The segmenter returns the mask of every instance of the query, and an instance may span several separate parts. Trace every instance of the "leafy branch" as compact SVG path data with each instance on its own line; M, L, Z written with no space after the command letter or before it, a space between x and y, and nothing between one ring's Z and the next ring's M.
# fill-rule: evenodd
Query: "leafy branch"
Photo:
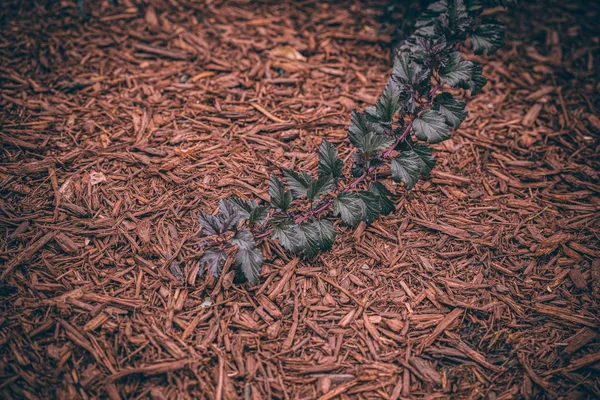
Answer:
M503 4L502 0L440 0L431 4L415 24L415 32L398 48L390 78L375 105L361 112L353 110L347 136L354 149L352 154L353 162L350 172L354 179L345 184L344 163L338 156L338 150L325 139L318 149L318 176L314 177L306 171L282 170L285 183L273 173L270 179L270 203L265 205L233 197L221 200L218 214L200 216L205 250L200 261L215 277L219 276L229 254L235 254L234 265L239 276L254 284L258 283L263 260L257 241L270 238L289 251L311 257L332 247L336 233L331 217L338 217L352 228L363 222L369 224L382 215L388 215L394 211L393 195L387 187L377 180L377 170L389 168L394 181L403 183L406 190L410 190L436 166L431 145L450 139L452 129L457 129L466 117L465 102L444 91L444 87L468 89L474 96L486 83L480 63L462 59L468 41L475 54L492 54L503 45L503 24L496 20L477 18L485 6Z

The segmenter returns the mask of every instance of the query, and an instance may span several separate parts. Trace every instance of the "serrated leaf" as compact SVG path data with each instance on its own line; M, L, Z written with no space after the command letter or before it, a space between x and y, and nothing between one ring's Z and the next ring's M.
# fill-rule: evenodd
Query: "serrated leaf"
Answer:
M254 226L258 224L259 224L265 220L268 214L269 208L267 207L262 207L260 206L253 209L248 220L250 226Z
M486 53L487 55L491 55L504 45L504 25L498 21L487 21L480 24L471 35L471 43L475 54L479 54Z
M433 108L441 113L444 117L447 124L455 129L459 127L462 122L466 117L468 113L464 110L466 103L455 98L450 93L442 93L434 99Z
M328 250L332 247L336 232L332 223L327 220L317 220L310 223L301 224L300 229L303 233L306 240L303 249L303 254L307 257L314 257L319 252Z
M365 154L368 159L374 154L379 151L385 150L391 146L395 142L395 138L393 136L381 135L370 132L363 139L361 143L357 148Z
M269 190L270 198L271 205L275 208L280 210L285 211L289 208L293 200L292 193L286 189L280 180L273 174L271 177Z
M220 212L219 218L221 218L223 224L222 231L223 232L230 230L236 227L243 218L237 207L231 202L226 199L221 199L219 204L219 208Z
M453 87L456 87L462 83L467 82L471 79L473 63L470 61L464 61L460 52L451 52L445 65L439 68L439 75L442 83L446 83Z
M376 103L376 113L379 119L387 123L391 123L393 120L396 113L400 110L401 104L402 90L394 81L390 79L384 89L382 94Z
M421 140L425 140L431 143L438 143L447 139L450 137L449 127L445 124L445 117L440 112L433 110L425 110L422 114L413 121L413 127L416 137Z
M352 154L352 158L354 163L351 169L351 175L354 177L359 177L366 173L368 167L368 163L365 159L364 152L363 154L360 150Z
M365 206L365 211L362 220L366 221L369 224L376 220L381 213L381 206L379 201L379 197L375 194L369 191L360 191L358 194Z
M391 213L395 210L395 205L390 199L392 194L382 183L378 182L374 182L369 186L369 191L378 197L381 213L383 215L387 215Z
M233 196L226 199L225 200L231 203L233 207L237 208L239 214L242 219L248 219L250 216L250 214L254 208L258 207L258 204L253 200L247 201Z
M414 88L426 79L429 71L418 63L411 60L408 54L402 53L395 58L393 68L392 75L401 83L409 87Z
M459 87L470 90L472 95L477 93L487 84L487 79L482 75L483 71L483 68L480 63L476 62L472 62L472 73L470 78L468 82L460 82Z
M223 221L218 215L200 214L199 222L203 229L202 232L202 236L207 236L214 235L222 233L223 225Z
M347 224L353 227L362 221L365 215L366 210L366 206L363 200L357 193L351 192L341 192L334 201L334 215L340 215L341 219Z
M404 182L406 189L409 190L413 188L420 178L421 172L421 160L419 156L416 152L409 150L400 153L397 157L392 160L391 164L392 176L395 181L400 182L400 181Z
M284 248L292 252L297 252L302 249L305 239L297 224L295 224L293 220L288 218L276 221L273 225L273 230L272 239L277 239Z
M432 155L432 150L429 146L418 144L412 147L412 149L401 152L392 162L392 175L394 180L404 182L405 186L408 190L412 189L421 176L428 174L436 164L436 162Z
M208 269L215 278L217 278L220 276L224 262L226 258L226 253L222 250L216 247L212 247L206 249L203 255L200 260L200 264L202 268L208 265Z
M319 148L319 160L318 164L319 168L319 174L321 177L326 175L330 175L337 179L338 178L342 177L343 167L343 161L337 158L338 152L336 148L324 138Z
M263 261L263 255L259 248L255 248L246 250L244 249L239 249L236 258L236 264L240 266L242 272L246 279L253 285L258 284L262 267Z
M432 155L432 148L428 146L422 144L418 144L413 147L413 151L418 155L421 161L420 164L420 171L421 175L425 175L429 174L436 164L436 160Z
M232 240L232 244L239 246L236 258L236 265L239 266L244 276L253 286L259 282L260 272L262 268L263 258L262 252L258 249L251 233L245 229L239 229Z
M322 177L315 181L310 182L308 187L307 194L308 199L312 201L316 201L320 197L326 194L332 189L334 185L334 181L332 175L327 175Z
M234 236L231 241L232 245L237 245L241 249L249 249L256 246L253 235L252 236L251 232L244 228L242 228L236 232Z
M368 131L373 132L377 134L389 134L391 127L391 121L384 121L378 114L377 108L373 106L370 106L365 108L364 114L366 118L368 126Z
M307 191L309 186L309 183L313 181L313 178L304 171L298 173L290 169L282 169L284 175L286 179L287 184L292 193L295 198L299 198L307 195Z
M268 207L264 207L258 206L257 202L253 200L247 201L234 196L224 199L232 204L231 205L237 209L239 215L241 220L248 220L250 226L254 226L259 223L263 221L266 217L268 213Z
M353 110L351 114L351 120L348 132L348 137L352 144L356 147L360 146L364 137L370 132L369 122L367 119L366 115L355 110Z

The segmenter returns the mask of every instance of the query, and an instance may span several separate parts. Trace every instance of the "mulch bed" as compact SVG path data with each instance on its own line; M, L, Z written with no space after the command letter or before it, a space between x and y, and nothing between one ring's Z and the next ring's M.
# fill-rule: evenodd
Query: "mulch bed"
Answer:
M339 225L334 249L311 261L295 259L273 242L263 243L267 261L258 287L199 274L198 214L215 211L220 198L229 195L266 199L269 173L283 167L316 168L315 148L327 137L346 157L351 153L345 137L350 110L373 104L390 74L390 32L382 29L383 2L162 1L109 3L89 1L92 17L83 23L71 2L4 1L0 13L0 264L0 398L247 398L490 398L600 398L599 300L600 296L600 161L599 8L590 2L550 1L495 13L508 23L508 45L484 64L489 86L468 102L469 117L453 139L435 147L439 167L409 194L392 182L385 182L398 193L396 213L354 230Z

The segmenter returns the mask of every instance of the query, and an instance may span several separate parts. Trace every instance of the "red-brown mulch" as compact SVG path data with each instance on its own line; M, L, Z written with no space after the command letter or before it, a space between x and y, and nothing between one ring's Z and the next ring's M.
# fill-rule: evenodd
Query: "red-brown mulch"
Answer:
M600 353L598 305L600 294L600 180L599 9L590 2L554 1L495 13L508 23L508 46L483 64L491 83L469 102L469 118L451 140L435 147L439 167L410 193L386 181L399 194L396 213L355 230L339 225L334 250L309 261L295 259L271 241L264 244L267 262L257 288L199 276L198 214L215 211L219 198L229 195L266 199L269 173L291 165L315 169L315 148L326 137L346 156L351 150L345 138L350 109L372 105L389 76L389 36L379 30L383 3L232 1L122 1L118 7L90 0L91 20L82 23L71 2L4 1L0 15L0 228L0 398L286 398L529 398L600 398Z

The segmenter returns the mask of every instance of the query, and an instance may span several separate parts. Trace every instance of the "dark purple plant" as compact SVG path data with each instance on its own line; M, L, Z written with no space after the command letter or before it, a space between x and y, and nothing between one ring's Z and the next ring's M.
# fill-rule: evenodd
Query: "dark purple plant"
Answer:
M376 178L375 171L390 167L393 179L409 190L435 167L436 162L430 145L450 139L451 130L458 128L467 115L464 102L443 91L445 87L469 89L474 95L488 82L482 75L482 67L478 62L463 60L462 51L468 37L475 54L492 54L503 45L503 24L496 20L477 18L486 5L498 5L500 1L440 0L430 5L415 24L415 31L397 51L391 77L376 104L362 112L353 110L347 137L355 149L351 174L354 178L350 183L343 174L344 166L335 147L324 139L319 148L318 176L314 177L305 171L282 170L285 183L273 173L270 182L270 205L263 205L233 197L221 200L219 214L200 216L205 249L201 262L216 278L220 275L228 254L237 247L234 263L237 272L253 284L258 283L264 256L255 242L269 237L289 251L311 257L332 247L337 232L329 217L340 217L343 222L353 227L362 222L370 223L380 216L394 212L391 192Z

